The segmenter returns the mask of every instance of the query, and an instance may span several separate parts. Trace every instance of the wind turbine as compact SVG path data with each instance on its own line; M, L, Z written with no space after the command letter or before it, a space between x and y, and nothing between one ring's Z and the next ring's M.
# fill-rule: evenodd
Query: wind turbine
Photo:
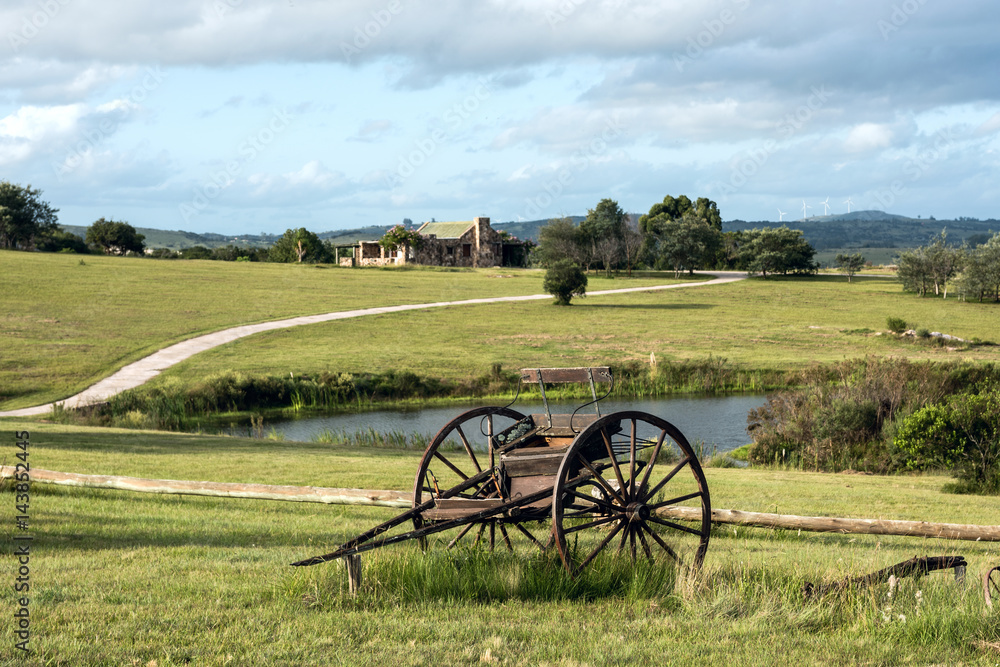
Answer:
M852 212L851 211L851 206L853 203L850 197L848 197L848 199L843 203L846 203L848 207L848 213Z
M804 200L802 201L803 207L803 219L804 221L807 217L807 209L809 209L813 207L807 205Z
M824 215L828 215L829 211L829 196L821 203L824 207Z
M782 222L783 220L783 215L787 213L781 211L780 209L781 208L777 209L779 214L779 222Z

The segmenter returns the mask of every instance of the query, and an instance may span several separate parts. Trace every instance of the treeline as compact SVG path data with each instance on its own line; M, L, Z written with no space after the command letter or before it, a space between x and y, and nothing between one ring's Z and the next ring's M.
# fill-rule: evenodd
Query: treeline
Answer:
M553 220L539 231L539 245L532 251L534 263L546 267L567 259L587 270L601 270L609 274L641 268L673 271L676 277L685 271L689 273L702 269L744 270L764 276L771 274L809 274L818 271L818 264L814 261L815 251L800 231L782 227L723 232L721 216L716 203L706 198L691 199L684 195L675 198L669 195L636 220L626 214L614 200L603 198L578 226L567 218Z
M88 226L84 237L61 230L58 225L57 210L41 199L41 190L0 180L0 249L31 250L85 254L94 253L123 256L130 255L169 259L209 259L229 261L258 261L326 263L336 261L336 246L304 228L290 229L268 249L229 246L211 249L199 245L179 251L162 249L146 252L145 237L126 221L101 218Z
M978 245L965 244L959 248L949 244L945 229L928 245L901 253L898 260L898 276L905 290L919 293L922 297L930 293L947 298L950 283L956 287L960 298L968 300L1000 302L1000 232Z
M203 246L195 246L177 251L161 248L152 250L147 256L159 259L198 259L227 261L297 263L335 263L338 257L336 246L329 241L322 240L314 233L304 228L289 229L269 248L252 248L230 245L211 249Z

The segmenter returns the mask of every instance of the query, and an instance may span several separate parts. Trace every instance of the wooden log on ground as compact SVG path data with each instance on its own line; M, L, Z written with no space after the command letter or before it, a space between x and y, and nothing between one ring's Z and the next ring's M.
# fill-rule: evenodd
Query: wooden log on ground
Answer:
M900 578L915 575L920 576L936 570L956 568L956 578L960 569L963 574L967 564L962 556L936 556L934 557L916 557L870 574L859 577L849 578L829 584L821 585L815 585L810 582L806 582L803 587L803 593L806 598L820 597L829 593L859 586L868 586L888 582L891 577Z
M833 532L847 534L866 534L908 536L975 541L1000 541L1000 526L993 526L876 519L860 519L769 514L734 510L712 509L712 523L751 526L815 532ZM672 506L656 510L660 515L669 518L700 521L701 508Z
M293 486L150 479L119 476L90 475L60 472L31 468L30 477L32 483L43 483L74 487L114 489L138 492L289 501L333 504L408 507L412 506L412 493L398 491ZM0 470L0 477L13 477L15 468L11 466L3 466Z

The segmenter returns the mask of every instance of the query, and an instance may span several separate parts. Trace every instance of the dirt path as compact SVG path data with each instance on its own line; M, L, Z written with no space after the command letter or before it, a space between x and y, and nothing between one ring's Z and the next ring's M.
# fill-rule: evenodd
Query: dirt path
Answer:
M550 293L524 296L499 297L370 308L299 317L235 327L189 339L170 346L126 366L80 393L59 402L68 408L75 408L102 402L122 391L140 386L168 368L199 353L257 333L296 326L381 314L442 307L551 299ZM588 292L589 296L655 291L723 284L743 280L747 275L743 272L703 272L714 277L709 281ZM49 403L38 406L0 412L0 418L37 415L49 412L55 404Z

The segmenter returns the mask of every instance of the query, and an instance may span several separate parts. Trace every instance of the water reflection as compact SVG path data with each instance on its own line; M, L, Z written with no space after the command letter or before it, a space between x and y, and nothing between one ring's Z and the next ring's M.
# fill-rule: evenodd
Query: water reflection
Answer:
M738 396L672 397L655 399L615 400L608 399L600 402L602 415L621 410L636 410L651 413L676 425L690 442L702 441L708 450L727 451L743 445L750 441L745 429L748 411L764 404L764 395L736 395ZM383 410L266 422L263 430L294 441L310 441L325 431L351 433L371 429L384 433L421 433L429 439L448 422L475 405ZM512 407L525 414L545 412L542 403L523 401ZM550 402L554 413L571 412L580 404L578 402ZM246 435L248 430L244 428L229 431L235 434ZM588 407L583 410L592 414L593 408Z

